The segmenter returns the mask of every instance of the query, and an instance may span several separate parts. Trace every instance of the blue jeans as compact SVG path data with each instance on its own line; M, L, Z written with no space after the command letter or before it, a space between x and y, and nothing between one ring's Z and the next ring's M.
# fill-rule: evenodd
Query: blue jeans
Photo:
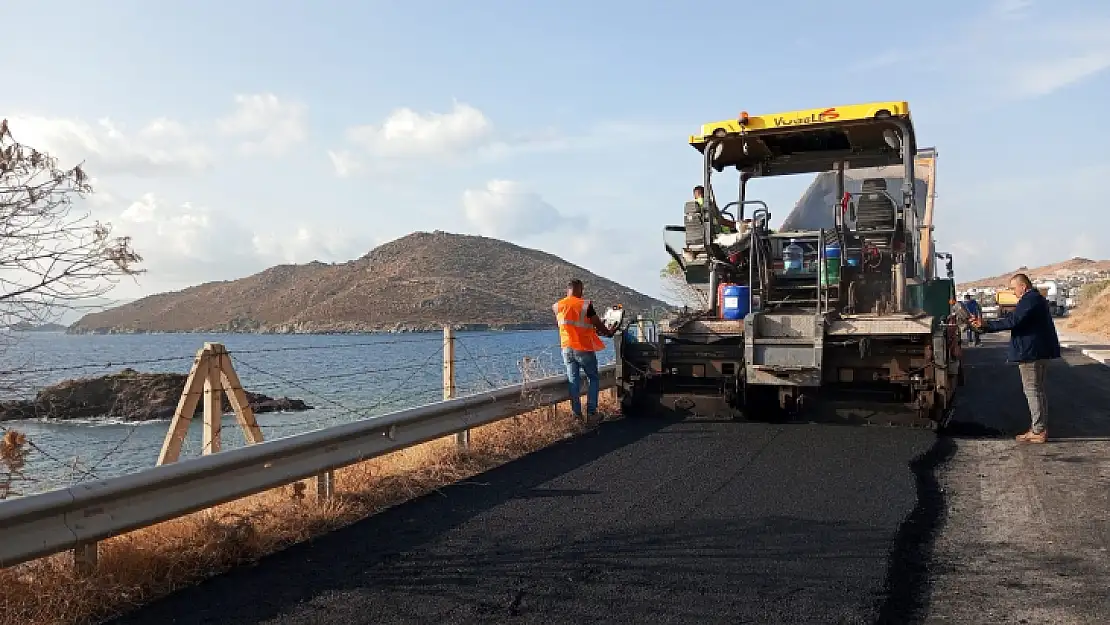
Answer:
M565 348L563 354L569 384L570 400L573 413L577 416L582 415L580 398L581 394L580 383L580 375L584 372L589 384L587 398L587 415L593 415L597 412L599 397L599 374L597 356L595 352L581 351Z

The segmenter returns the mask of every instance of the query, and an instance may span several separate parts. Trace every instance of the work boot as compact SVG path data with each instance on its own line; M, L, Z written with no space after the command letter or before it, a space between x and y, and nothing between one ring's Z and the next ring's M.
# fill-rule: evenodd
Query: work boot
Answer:
M1042 444L1047 441L1047 431L1043 431L1039 433L1035 433L1030 430L1016 437L1016 441L1020 443L1023 442L1025 443Z

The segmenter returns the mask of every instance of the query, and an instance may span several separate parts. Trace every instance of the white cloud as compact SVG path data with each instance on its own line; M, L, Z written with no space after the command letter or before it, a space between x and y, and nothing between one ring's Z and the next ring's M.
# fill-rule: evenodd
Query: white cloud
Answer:
M1003 19L1010 19L1023 17L1026 13L1033 5L1033 0L996 0L991 5L990 12Z
M339 262L353 259L367 252L373 246L373 242L363 244L340 229L319 230L300 225L290 234L278 234L274 232L256 234L251 238L255 255L268 260L269 264L284 263L294 263L301 264L313 261L332 262Z
M224 134L241 139L240 150L247 154L262 154L274 156L285 154L292 148L304 142L308 138L307 117L307 108L303 103L286 101L271 93L235 95L236 110L230 115L218 121L218 127Z
M1103 48L1065 58L1059 58L1031 63L1020 67L1015 67L1011 72L1011 84L1018 95L1032 97L1046 95L1072 84L1076 83L1110 68L1110 40Z
M627 286L651 294L659 291L658 269L666 263L662 246L631 244L626 242L652 240L634 227L609 228L596 222L587 215L564 215L538 194L517 181L491 180L484 188L465 190L462 200L465 215L473 230L483 235L507 240L548 251L599 275L622 282Z
M431 159L448 162L494 149L497 144L492 123L482 111L468 104L455 102L451 111L445 113L431 112L419 112L407 107L395 109L379 124L351 126L345 132L345 140L350 148L329 150L328 155L337 176L347 177L368 172L382 173L416 161L425 162Z
M99 175L128 174L143 176L154 176L200 171L209 167L212 161L209 149L177 122L163 118L154 120L135 132L129 132L124 126L104 117L94 124L71 118L51 118L39 116L12 116L8 121L15 140L57 157L62 167L84 162L89 171Z
M946 244L938 239L937 244L937 250L942 252L947 251L954 254L955 258L965 259L983 256L982 241L972 240L959 240Z
M1023 17L1026 13L1033 5L1033 0L994 0L991 6L991 13L1003 19L1010 19Z
M120 204L120 200L112 191L105 188L100 178L94 177L90 177L88 182L93 191L84 198L92 209L109 207Z
M481 146L491 141L493 134L493 125L482 111L468 104L455 102L451 111L446 113L421 113L409 108L395 109L380 125L367 125L352 127L346 133L349 142L361 148L372 156L393 157L412 157L453 156Z
M338 151L333 151L329 150L327 154L338 177L348 177L356 174L362 171L363 167L362 163L356 155L349 151L344 150Z
M359 256L370 248L342 230L324 230L296 224L286 231L270 230L256 232L224 211L216 211L186 202L175 206L153 193L147 193L126 206L111 218L114 236L132 236L134 248L145 258L142 266L148 272L139 278L141 290L147 292L175 289L207 281L240 278L277 264L288 263L303 263L311 261L340 262Z
M556 128L529 128L528 133L514 134L498 129L484 112L468 104L455 102L451 111L444 113L415 111L409 107L396 109L379 124L355 126L347 129L345 138L349 149L334 149L327 152L337 176L345 177L370 171L380 173L395 169L405 162L425 163L431 159L449 162L470 162L503 159L514 154L603 149L610 146L627 149L643 143L684 137L687 127L653 122L633 121L601 122L574 133L564 132Z
M482 189L471 189L464 191L462 201L466 217L475 229L483 235L501 238L527 237L547 233L560 228L567 223L567 219L553 206L518 182L506 180L492 180Z
M209 263L240 249L243 231L240 225L233 221L220 221L210 209L186 202L178 206L171 206L153 193L147 193L131 203L122 211L114 225L117 234L134 236L135 244L151 265L158 267L164 263L167 269L193 262Z

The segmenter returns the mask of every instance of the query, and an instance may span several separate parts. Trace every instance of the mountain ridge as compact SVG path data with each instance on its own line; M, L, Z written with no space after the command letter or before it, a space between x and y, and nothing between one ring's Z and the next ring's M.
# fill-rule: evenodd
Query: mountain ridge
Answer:
M278 265L237 280L209 282L178 291L155 294L105 311L87 314L67 329L71 333L219 332L274 333L360 333L433 331L448 325L461 329L533 329L555 327L550 305L564 294L566 281L575 276L585 282L587 296L603 306L620 303L630 310L647 310L665 303L595 274L549 253L492 238L435 231L413 233L376 247L357 259L332 264L315 261L299 265Z
M1051 278L1086 270L1091 272L1110 271L1110 260L1096 260L1080 257L1073 258L1033 268L1022 266L1012 271L997 275L959 283L957 288L962 290L969 288L985 288L989 287L1004 288L1008 285L1009 280L1015 273L1026 273L1031 279L1036 280L1040 278Z

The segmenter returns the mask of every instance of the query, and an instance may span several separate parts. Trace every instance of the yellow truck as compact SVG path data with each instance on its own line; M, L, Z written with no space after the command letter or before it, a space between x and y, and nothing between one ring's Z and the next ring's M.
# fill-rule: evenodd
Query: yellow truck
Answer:
M1001 316L1014 311L1019 299L1013 290L1008 288L997 291L995 295L995 299L998 307L998 314ZM1049 294L1047 287L1038 287L1038 291L1047 298ZM1055 311L1052 312L1055 316Z

